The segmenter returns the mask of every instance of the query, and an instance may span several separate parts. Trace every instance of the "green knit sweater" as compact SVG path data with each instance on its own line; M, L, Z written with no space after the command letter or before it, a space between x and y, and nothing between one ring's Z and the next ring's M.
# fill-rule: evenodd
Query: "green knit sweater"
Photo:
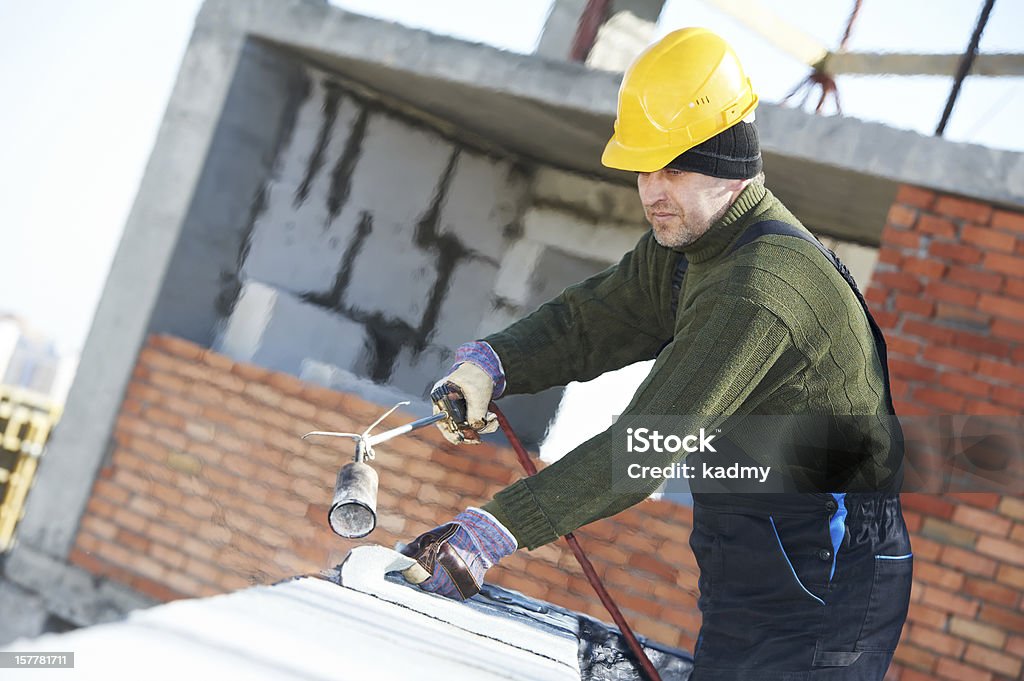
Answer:
M685 420L691 432L727 426L727 417L748 414L886 414L883 375L866 318L848 284L812 244L791 237L768 235L730 253L729 246L752 223L770 219L803 226L760 182L747 186L721 220L691 246L675 250L658 245L650 231L614 266L574 286L504 330L485 338L500 358L508 383L504 394L533 393L573 381L584 381L634 362L658 358L616 425L616 429L645 424L644 417L674 415ZM586 524L628 508L654 492L662 480L646 479L613 484L613 446L623 447L608 428L534 476L514 482L483 506L512 532L522 547L534 549ZM867 469L880 478L888 476L889 434L884 427L863 431L855 449L872 464ZM675 318L671 312L672 275L681 250L689 261ZM732 440L753 445L763 433L722 432ZM685 454L648 455L643 464L665 465Z

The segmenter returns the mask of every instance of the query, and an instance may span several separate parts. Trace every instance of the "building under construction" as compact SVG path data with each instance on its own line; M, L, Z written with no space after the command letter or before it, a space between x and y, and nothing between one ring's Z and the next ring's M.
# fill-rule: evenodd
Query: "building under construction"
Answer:
M379 527L369 542L340 540L325 526L340 450L299 438L313 430L360 431L397 399L412 399L408 414L427 414L429 386L449 367L453 347L506 326L567 286L616 262L647 228L632 175L604 168L599 160L614 120L620 74L582 64L603 24L587 24L583 2L556 2L538 55L518 55L344 12L314 0L206 0L199 17L90 332L62 419L46 450L0 579L1 641L115 620L134 609L170 600L214 595L335 566L360 542L390 546L479 503L520 476L513 454L498 442L464 452L425 430L380 448ZM761 102L757 114L768 188L849 264L888 340L894 401L899 415L986 414L1021 417L1024 396L1024 155ZM1024 503L1019 492L903 496L917 564L910 612L891 678L1016 679L1024 663ZM669 646L692 651L698 631L697 569L687 541L693 513L685 504L651 499L577 533L637 632ZM580 613L606 618L568 551L555 544L513 555L487 576L496 584ZM501 401L526 441L540 443L563 394L555 390ZM628 5L636 20L656 20L661 1L603 4L602 20ZM835 57L834 69L869 68Z

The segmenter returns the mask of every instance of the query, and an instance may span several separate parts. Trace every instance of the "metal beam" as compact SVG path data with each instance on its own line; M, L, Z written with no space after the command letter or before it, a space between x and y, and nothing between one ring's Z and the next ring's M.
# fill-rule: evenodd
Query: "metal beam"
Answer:
M824 71L834 75L901 75L905 76L920 75L953 76L962 58L961 54L908 54L847 52L829 54L825 62ZM999 54L978 54L968 75L974 76L1024 76L1024 54L1008 53Z

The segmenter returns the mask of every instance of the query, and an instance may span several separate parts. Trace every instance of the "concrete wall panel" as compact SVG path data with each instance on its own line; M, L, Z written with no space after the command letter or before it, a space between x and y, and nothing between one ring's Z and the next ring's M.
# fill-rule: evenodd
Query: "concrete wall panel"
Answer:
M357 229L359 216L350 212L339 215L333 210L338 201L338 185L347 182L354 169L351 165L357 161L361 121L365 110L351 98L344 96L336 86L324 85L324 80L313 75L314 89L311 97L303 104L296 119L292 143L280 154L273 178L266 188L265 208L256 220L243 269L243 277L259 280L294 293L330 290L335 280L339 267Z
M251 362L270 369L299 375L305 360L313 360L351 371L360 369L367 356L369 344L365 327L324 308L304 302L286 292L274 289L264 284L250 281L246 284L216 348L236 360Z
M367 126L359 172L354 176L350 201L352 209L368 211L372 219L372 233L354 264L351 281L344 297L345 304L363 311L375 311L418 328L430 300L430 294L438 276L437 257L429 243L437 210L442 204L448 187L454 150L452 145L435 133L409 125L391 116L379 114L371 117Z

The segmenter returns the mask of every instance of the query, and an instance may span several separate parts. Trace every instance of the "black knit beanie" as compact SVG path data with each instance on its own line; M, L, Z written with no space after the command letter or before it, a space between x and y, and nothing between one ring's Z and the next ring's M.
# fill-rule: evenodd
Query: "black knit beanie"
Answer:
M757 131L755 124L741 121L702 143L684 152L668 163L666 167L727 179L751 179L763 170Z

